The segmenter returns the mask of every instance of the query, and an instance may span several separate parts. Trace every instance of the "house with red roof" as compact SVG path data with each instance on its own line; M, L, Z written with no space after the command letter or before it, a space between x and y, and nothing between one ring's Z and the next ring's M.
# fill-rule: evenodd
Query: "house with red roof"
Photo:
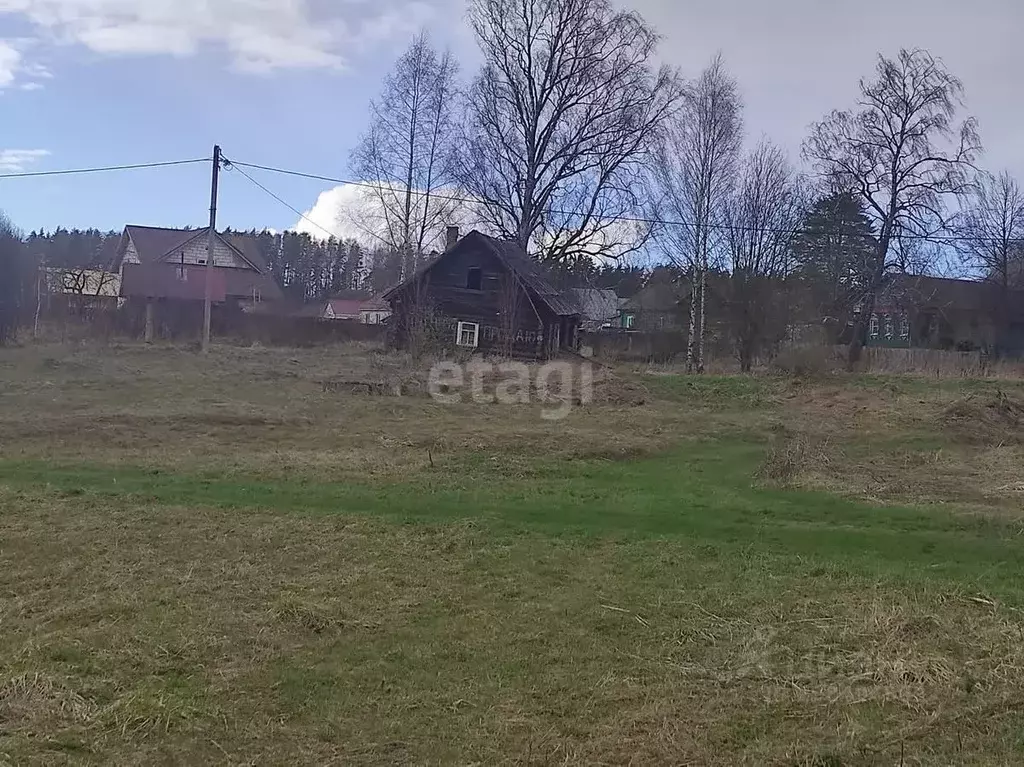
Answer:
M300 313L306 316L311 315L323 320L342 320L359 322L365 324L382 324L387 321L391 314L390 306L380 298L335 298L310 305Z
M127 225L122 235L112 270L121 276L121 297L161 301L203 301L206 293L207 268L210 268L211 300L218 304L232 304L244 310L250 310L264 303L281 301L282 293L261 254L255 237L228 233L216 233L211 264L209 264L208 229L175 229Z

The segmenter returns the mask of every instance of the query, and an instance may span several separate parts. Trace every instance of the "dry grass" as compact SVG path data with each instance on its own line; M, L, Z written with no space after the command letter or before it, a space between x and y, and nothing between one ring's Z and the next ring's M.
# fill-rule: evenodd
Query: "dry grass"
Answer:
M557 423L537 417L545 405L464 404L457 408L436 404L419 389L407 397L353 395L351 391L325 391L325 380L407 382L426 380L426 370L402 355L388 355L356 345L304 350L218 348L209 359L174 347L148 349L140 345L113 349L98 355L93 347L24 349L5 355L5 393L0 399L0 458L120 463L128 457L133 464L156 468L264 473L270 476L306 475L317 478L400 477L429 465L428 452L435 461L464 452L521 455L574 455L581 445L597 444L623 454L668 446L685 415L666 407L639 408L646 396L643 387L601 367L595 369L594 400Z
M1024 493L1020 472L1024 445L999 435L964 409L1020 402L1020 385L890 378L693 378L602 370L596 401L556 423L539 418L540 405L440 405L423 396L377 396L325 390L327 380L423 381L412 361L360 346L298 351L219 348L208 360L176 347L25 348L0 353L0 763L450 764L1020 764L1024 619L1013 557ZM110 486L147 471L170 484L123 492L72 483L56 467L86 465ZM852 504L834 497L940 503L965 514L948 518ZM402 525L373 515L398 502L434 507L432 521ZM227 509L188 490L239 480ZM502 526L480 507L507 496L519 524ZM323 489L357 484L370 490L335 508ZM588 534L557 529L557 513L588 521ZM280 510L260 496L283 488L292 494ZM16 479L41 467L46 482ZM689 452L664 453L689 441Z

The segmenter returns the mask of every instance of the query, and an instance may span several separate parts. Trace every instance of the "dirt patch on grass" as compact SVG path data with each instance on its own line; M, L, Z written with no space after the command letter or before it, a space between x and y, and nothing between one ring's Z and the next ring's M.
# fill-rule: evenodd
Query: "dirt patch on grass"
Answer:
M951 404L942 411L940 418L940 427L956 439L971 444L987 445L1018 444L1024 443L1024 397L999 390L993 393L971 394Z

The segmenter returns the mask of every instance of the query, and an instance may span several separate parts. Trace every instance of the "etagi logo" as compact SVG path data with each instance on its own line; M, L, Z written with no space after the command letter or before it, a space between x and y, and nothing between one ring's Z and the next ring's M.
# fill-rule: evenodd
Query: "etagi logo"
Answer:
M429 369L428 392L434 400L443 404L457 404L468 400L478 404L529 404L535 402L545 404L540 416L546 420L559 420L568 416L574 406L588 404L593 401L594 373L591 363L574 364L562 361L556 361L532 367L522 362L491 363L482 361L476 361L469 363L441 362Z

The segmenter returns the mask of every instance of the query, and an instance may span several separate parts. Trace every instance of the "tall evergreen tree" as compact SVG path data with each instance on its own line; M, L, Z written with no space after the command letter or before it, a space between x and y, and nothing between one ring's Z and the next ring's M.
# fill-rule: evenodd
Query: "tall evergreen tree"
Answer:
M16 334L23 307L23 284L26 278L24 266L21 237L4 213L0 212L0 346L12 341Z
M792 250L794 276L804 284L816 315L825 319L829 326L838 331L846 327L851 320L853 308L864 299L872 281L874 257L877 246L873 224L865 210L865 203L851 192L840 191L824 196L814 203L793 241Z

